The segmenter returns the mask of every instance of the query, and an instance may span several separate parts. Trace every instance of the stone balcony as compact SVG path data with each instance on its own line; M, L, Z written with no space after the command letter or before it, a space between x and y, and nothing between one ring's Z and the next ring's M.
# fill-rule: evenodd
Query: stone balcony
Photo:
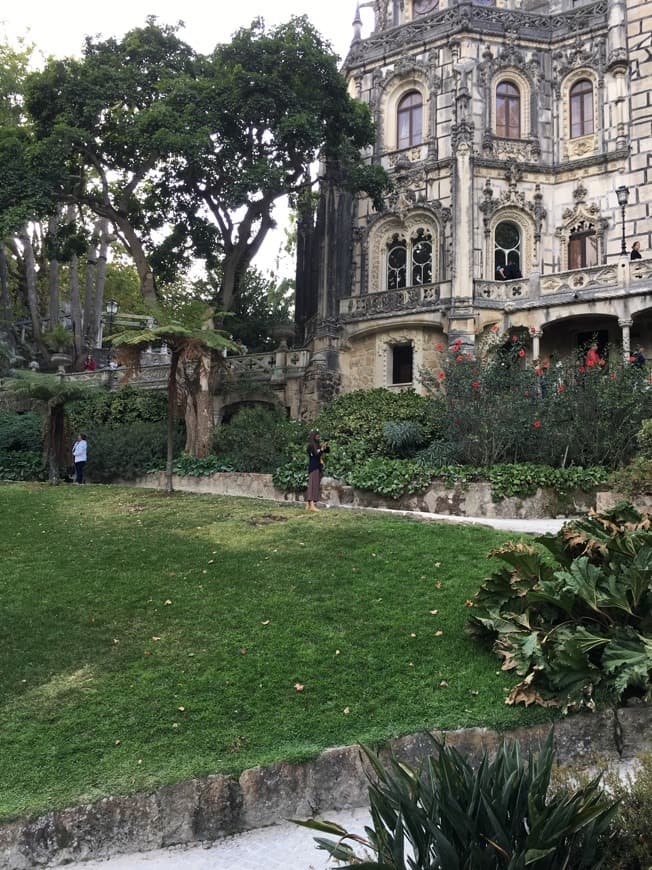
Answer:
M584 298L590 298L595 294L596 298L607 295L641 291L648 292L652 283L652 260L631 261L624 259L616 262L543 275L534 274L521 279L507 281L475 280L474 299L476 303L502 307L501 303L525 304L531 307L545 301L565 302L577 299L579 294Z
M451 282L443 282L436 284L419 285L411 287L370 293L359 296L346 297L340 300L339 314L342 321L352 321L370 319L390 315L432 310L438 307L441 300L450 298L451 292Z

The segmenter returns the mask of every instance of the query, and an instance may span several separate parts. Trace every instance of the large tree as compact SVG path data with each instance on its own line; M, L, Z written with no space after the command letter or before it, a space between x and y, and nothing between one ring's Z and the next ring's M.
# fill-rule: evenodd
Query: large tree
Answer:
M382 168L366 164L359 151L373 142L373 126L368 108L352 99L338 70L336 56L305 18L296 18L268 32L260 20L236 33L231 43L218 46L210 56L199 56L177 36L176 28L160 25L150 17L145 27L128 32L121 40L86 40L83 59L54 60L27 81L26 102L41 143L67 150L67 169L74 183L60 193L65 200L83 205L110 221L136 264L144 298L156 302L156 278L167 280L194 257L221 269L220 309L230 311L241 280L274 223L273 208L282 196L299 197L311 185L310 169L318 155L341 164L351 190L366 190L379 205L387 180Z
M188 128L198 131L192 146L173 159L172 173L165 174L162 184L170 184L167 198L176 205L177 224L187 226L196 252L212 261L218 251L221 270L219 308L232 311L242 280L274 222L273 210L280 197L289 196L292 203L309 193L312 184L311 169L318 157L339 163L345 183L353 192L365 190L379 209L389 180L380 166L367 164L360 152L374 141L373 125L368 107L352 99L338 70L337 57L304 16L267 31L261 19L237 32L230 43L218 46L210 57L201 59L197 79L182 82L174 95L176 110Z
M176 34L176 28L158 25L150 18L145 27L132 30L121 40L111 39L99 41L87 37L83 59L50 60L43 71L31 75L26 84L26 106L34 122L39 143L65 153L68 172L72 183L59 193L62 199L88 208L101 218L108 220L132 257L140 279L142 296L152 304L156 303L156 282L151 259L157 247L174 228L167 225L166 216L172 209L161 197L165 189L158 183L171 156L186 146L186 133L175 116L169 99L185 78L194 79L195 53Z

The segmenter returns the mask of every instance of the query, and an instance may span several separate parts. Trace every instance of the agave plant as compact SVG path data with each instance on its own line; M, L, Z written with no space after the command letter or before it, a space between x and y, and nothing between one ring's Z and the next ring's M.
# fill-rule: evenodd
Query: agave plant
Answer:
M314 820L297 823L337 837L333 840L315 837L318 846L340 861L348 861L345 868L377 868L381 870L542 870L598 870L602 865L600 837L606 832L619 806L603 794L598 777L579 789L550 792L550 779L553 763L553 736L551 732L541 751L523 760L518 743L503 744L491 761L486 752L476 770L458 751L435 741L436 751L418 771L392 757L387 769L370 749L362 747L375 773L369 789L372 826L365 829L366 837L350 833L335 823ZM358 856L351 842L363 848L367 854Z
M523 678L507 697L507 702L561 707L563 712L581 707L594 708L596 697L618 704L626 693L649 698L651 690L652 658L652 519L637 512L630 504L621 503L609 511L565 524L559 534L542 536L536 540L544 549L513 542L490 553L506 563L487 579L475 597L475 608L467 629L476 636L490 640L505 670L513 670Z

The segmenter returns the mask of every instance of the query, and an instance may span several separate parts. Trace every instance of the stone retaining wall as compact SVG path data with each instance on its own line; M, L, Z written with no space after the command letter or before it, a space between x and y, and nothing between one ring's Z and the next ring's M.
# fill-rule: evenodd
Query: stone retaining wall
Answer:
M552 489L539 489L535 495L525 498L506 498L497 503L492 500L490 483L484 482L471 483L465 486L459 485L449 488L442 483L433 483L425 493L394 500L348 486L335 479L326 477L322 481L322 501L332 506L369 507L384 507L405 510L422 511L447 515L494 518L533 519L583 514L596 505L596 495L578 490L562 497ZM173 486L175 490L209 494L262 498L276 501L303 502L303 493L289 493L275 488L270 474L236 473L217 473L206 477L173 476ZM165 473L156 471L136 481L137 486L165 489Z
M366 805L367 771L357 746L329 749L310 762L293 764L283 762L244 771L238 779L217 775L164 787L154 793L106 798L96 803L52 813L33 820L19 820L0 827L0 870L24 870L162 848L174 845L211 841L236 833L276 823L287 818L306 818L340 809ZM603 766L633 759L652 748L652 707L640 706L619 711L617 721L612 711L596 714L582 714L565 720L555 725L555 742L558 761L580 767L596 764ZM481 728L434 734L476 760L484 750L493 752L504 736L519 740L524 751L538 748L546 738L550 725L543 725L502 734ZM426 733L392 740L380 754L386 757L392 752L415 767L432 751L432 744Z

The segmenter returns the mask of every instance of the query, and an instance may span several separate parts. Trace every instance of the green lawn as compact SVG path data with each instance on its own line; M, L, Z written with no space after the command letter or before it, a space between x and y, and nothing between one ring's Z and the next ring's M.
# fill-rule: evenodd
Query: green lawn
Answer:
M92 800L110 793L127 793L194 776L239 770L280 759L302 759L329 746L376 740L429 727L450 728L479 724L502 728L544 719L542 711L511 709L503 703L511 679L499 672L497 661L463 633L466 604L487 572L486 553L509 536L480 527L424 524L406 519L346 511L322 511L318 517L296 507L249 500L90 486L0 485L1 618L0 816L4 818Z

